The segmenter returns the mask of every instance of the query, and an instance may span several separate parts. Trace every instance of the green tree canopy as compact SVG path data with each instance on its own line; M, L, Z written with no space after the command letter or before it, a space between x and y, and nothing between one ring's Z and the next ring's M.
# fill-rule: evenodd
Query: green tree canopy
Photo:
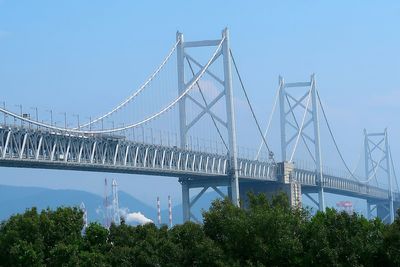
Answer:
M157 227L153 224L131 226L122 221L121 225L113 225L108 229L97 223L92 223L82 231L83 225L82 213L79 208L61 207L54 210L47 209L40 212L33 208L12 216L0 224L0 266L400 266L400 224L399 213L393 225L384 225L380 219L369 220L357 214L349 214L330 209L312 216L303 209L290 207L288 200L284 194L279 194L269 199L263 194L257 195L249 194L248 208L244 209L235 206L227 199L214 201L209 211L203 212L204 224L198 224L190 222L170 228L166 226Z

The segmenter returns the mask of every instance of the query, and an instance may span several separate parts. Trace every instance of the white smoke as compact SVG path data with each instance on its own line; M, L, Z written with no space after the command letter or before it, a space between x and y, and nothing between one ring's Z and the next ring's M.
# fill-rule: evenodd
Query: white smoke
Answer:
M120 215L124 218L127 223L137 223L142 225L150 223L153 223L153 221L140 212L134 212L130 213L129 210L130 209L125 208L124 209L120 209Z
M134 212L132 213L128 213L126 217L125 218L127 222L136 222L143 225L143 224L152 223L154 222L150 219L146 217L140 212Z

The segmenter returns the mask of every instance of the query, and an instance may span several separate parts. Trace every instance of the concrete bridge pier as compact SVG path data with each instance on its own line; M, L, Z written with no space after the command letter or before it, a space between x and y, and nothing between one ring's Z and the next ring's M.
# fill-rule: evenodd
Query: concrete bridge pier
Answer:
M301 195L301 185L293 179L294 165L291 163L286 162L278 163L277 176L278 182L272 181L264 181L244 180L239 183L240 192L241 206L245 208L248 207L248 200L247 193L251 192L255 194L264 193L269 198L281 192L285 193L288 197L290 205L293 207L301 207L302 200Z

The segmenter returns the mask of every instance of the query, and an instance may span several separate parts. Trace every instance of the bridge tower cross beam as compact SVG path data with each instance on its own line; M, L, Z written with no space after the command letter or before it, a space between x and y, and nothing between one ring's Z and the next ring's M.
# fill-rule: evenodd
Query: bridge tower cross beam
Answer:
M281 153L283 162L292 160L297 148L297 144L301 141L306 146L307 150L315 165L316 184L318 185L318 196L319 210L324 212L325 208L324 188L323 169L321 152L318 103L315 74L312 74L309 82L300 82L286 83L283 77L279 76L279 98L280 118L281 140ZM292 89L303 89L306 88L306 92L299 97L292 93ZM299 120L296 115L297 110L303 111L303 121ZM307 130L312 127L312 134L308 134ZM291 152L291 158L288 158L288 152ZM288 151L290 147L294 147L292 151ZM310 142L313 147L309 146Z
M223 77L219 77L208 68L205 72L217 82L222 85L223 90L216 96L207 103L202 104L201 101L196 101L191 95L185 95L179 102L180 144L181 148L186 148L188 134L191 129L203 116L208 115L212 117L215 122L218 122L221 127L226 129L227 135L227 151L229 159L229 166L228 175L230 179L230 183L228 189L231 200L235 205L239 206L239 192L238 169L235 112L234 105L230 48L229 30L227 28L222 31L222 37L218 40L193 41L189 42L185 41L182 33L178 32L176 36L178 42L177 51L178 90L180 95L185 91L190 81L185 81L185 61L198 67L205 68L201 63L189 54L186 48L217 47L222 42L220 49L212 63L222 56L223 72ZM223 119L215 114L211 109L218 102L222 99L225 99L226 115L226 119ZM193 101L201 110L194 119L188 119L186 107L187 101ZM183 203L183 208L184 220L190 220L190 207L189 203ZM188 195L189 190L183 184L182 199L187 202L189 198ZM183 180L189 177L182 177ZM199 83L196 85L200 88Z
M371 183L373 177L378 187L379 185L377 173L378 169L384 172L385 177L381 177L387 180L388 184L388 209L384 209L388 211L388 216L386 216L390 223L394 222L395 213L394 210L393 187L393 179L391 169L391 157L389 148L388 135L387 129L384 130L384 132L376 133L368 133L364 128L364 143L365 165L365 176L369 183ZM376 159L375 156L378 154L382 154L381 158Z

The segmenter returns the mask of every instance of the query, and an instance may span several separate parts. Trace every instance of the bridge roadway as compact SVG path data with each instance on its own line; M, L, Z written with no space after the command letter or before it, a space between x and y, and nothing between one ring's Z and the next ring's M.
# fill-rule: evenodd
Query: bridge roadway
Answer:
M214 179L227 178L230 169L227 155L194 151L170 146L140 143L126 140L124 136L98 135L80 135L60 133L43 129L37 129L32 127L0 126L0 166L6 167L55 169L137 174L178 177L190 177L194 180L205 179L210 180ZM389 194L387 190L340 177L324 174L324 190L328 192L367 199L388 200ZM238 163L240 180L272 182L278 182L279 173L277 165L262 161L239 158ZM295 168L291 178L295 182L300 183L303 192L317 192L316 175L314 171ZM400 200L400 196L397 192L394 196L394 200Z

